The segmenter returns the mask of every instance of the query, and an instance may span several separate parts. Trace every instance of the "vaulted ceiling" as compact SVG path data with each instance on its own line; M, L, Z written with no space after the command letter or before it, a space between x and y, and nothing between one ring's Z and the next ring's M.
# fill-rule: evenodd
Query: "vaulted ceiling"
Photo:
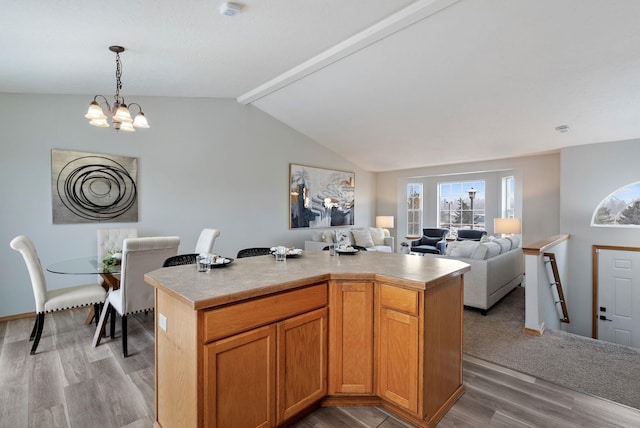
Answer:
M299 0L240 0L241 13L232 17L219 14L220 1L179 0L93 2L77 0L31 1L1 0L0 17L0 92L60 94L114 93L114 56L106 47L116 44L128 49L122 55L124 96L227 97L260 109L367 170L380 171L527 155L556 150L567 146L640 137L640 2L636 0ZM564 124L569 127L568 133L555 130Z

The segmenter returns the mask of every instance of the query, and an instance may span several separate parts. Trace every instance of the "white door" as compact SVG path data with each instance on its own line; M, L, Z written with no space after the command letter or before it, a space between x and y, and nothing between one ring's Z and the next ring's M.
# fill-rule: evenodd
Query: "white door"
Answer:
M598 339L640 349L640 251L606 250L600 249L598 253L598 304L596 308L598 323Z

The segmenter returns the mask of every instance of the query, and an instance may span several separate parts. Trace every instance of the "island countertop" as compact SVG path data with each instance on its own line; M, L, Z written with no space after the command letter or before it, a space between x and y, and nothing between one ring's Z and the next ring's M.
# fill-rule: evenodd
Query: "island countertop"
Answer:
M226 304L288 290L314 283L330 280L346 280L351 279L384 281L396 285L423 290L438 285L441 281L454 276L462 275L470 269L469 265L461 261L401 254L394 254L363 251L354 255L330 256L328 251L306 251L301 256L277 262L274 257L270 255L237 259L225 267L212 268L210 272L198 272L194 264L159 269L145 274L145 281L182 301L195 310Z

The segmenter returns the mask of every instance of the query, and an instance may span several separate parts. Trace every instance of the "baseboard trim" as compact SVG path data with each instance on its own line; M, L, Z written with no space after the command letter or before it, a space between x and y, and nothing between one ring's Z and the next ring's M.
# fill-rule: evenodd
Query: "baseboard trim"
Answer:
M525 327L523 330L524 333L527 334L535 336L542 336L542 335L544 331L544 327L543 327L539 330Z
M0 317L0 322L12 321L15 320L35 317L35 312L29 312L27 313L19 314L2 317Z

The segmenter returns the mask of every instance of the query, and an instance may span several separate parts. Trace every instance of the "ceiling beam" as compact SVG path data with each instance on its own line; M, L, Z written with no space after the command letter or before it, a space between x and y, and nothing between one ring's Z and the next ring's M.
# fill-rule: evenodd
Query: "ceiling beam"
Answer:
M415 23L431 16L462 0L420 0L405 8L323 52L250 91L238 97L237 101L242 104L249 104L291 84L298 80L348 56Z

